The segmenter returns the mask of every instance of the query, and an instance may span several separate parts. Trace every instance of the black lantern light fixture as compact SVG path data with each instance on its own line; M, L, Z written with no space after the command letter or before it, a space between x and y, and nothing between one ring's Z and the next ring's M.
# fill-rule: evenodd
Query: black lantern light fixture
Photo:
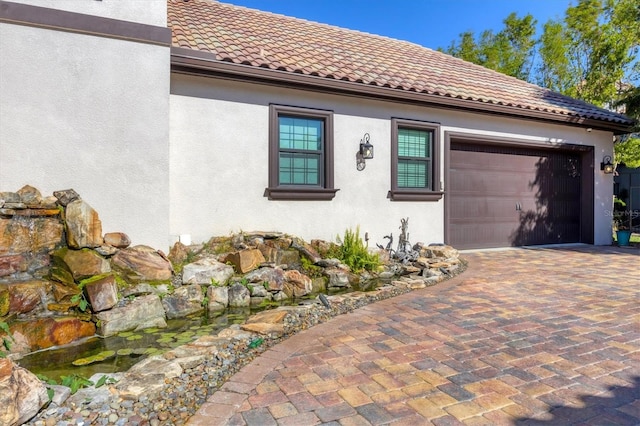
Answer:
M611 156L607 156L609 155L603 157L603 161L601 162L600 169L606 174L612 174L614 171L614 166L611 162Z
M357 163L356 162L357 170L362 171L366 166L365 160L369 159L373 159L374 155L374 149L373 145L369 143L370 137L371 136L366 132L360 142L359 150L356 155Z

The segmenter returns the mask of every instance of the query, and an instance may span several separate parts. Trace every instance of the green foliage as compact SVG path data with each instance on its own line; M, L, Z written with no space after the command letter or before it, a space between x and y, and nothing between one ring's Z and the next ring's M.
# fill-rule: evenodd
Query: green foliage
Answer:
M640 167L640 137L627 137L618 142L614 146L615 160L616 164L623 163L630 168L635 168Z
M96 382L95 387L96 388L98 388L106 384L113 384L117 383L117 379L116 381L114 378L104 375Z
M536 21L530 14L520 19L513 12L504 21L504 28L496 34L487 29L478 37L469 32L461 34L458 41L453 43L445 52L469 61L521 79L536 83L555 91L604 107L611 107L620 97L620 83L625 81L635 87L639 79L638 51L640 46L640 8L637 0L579 0L577 4L567 7L563 19L549 21L544 24L542 33L537 39L535 32ZM535 57L536 66L531 67Z
M301 256L301 265L304 273L308 276L313 278L322 276L322 268L313 264L307 257L303 256Z
M358 226L354 232L347 228L342 241L338 235L337 239L340 245L338 246L336 256L340 261L350 267L353 272L360 272L363 270L373 271L377 269L381 263L377 254L370 253L360 237L360 231Z
M483 31L477 39L473 32L467 32L460 34L460 39L458 43L453 42L445 52L454 56L521 79L525 79L529 77L535 52L534 48L536 43L534 36L537 21L529 14L520 19L515 13L511 13L504 21L504 29L496 33L490 30Z
M61 376L61 385L65 386L70 388L71 394L75 394L81 388L94 385L94 383L87 379L78 375L74 374L69 376Z
M252 349L254 349L258 347L264 343L264 339L262 338L256 338L249 343L248 347Z
M7 336L3 336L0 344L0 348L5 349L0 351L0 358L4 358L8 355L4 350L9 351L11 350L12 342L16 342L15 341L11 332L8 324L4 321L0 321L0 329L7 334Z

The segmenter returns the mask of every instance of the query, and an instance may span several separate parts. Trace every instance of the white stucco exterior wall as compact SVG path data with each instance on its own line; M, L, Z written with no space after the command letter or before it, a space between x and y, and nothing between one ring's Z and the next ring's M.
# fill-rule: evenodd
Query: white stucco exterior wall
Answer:
M171 163L171 208L170 231L175 241L180 234L190 234L194 242L204 241L212 236L241 231L280 231L298 235L306 239L319 238L332 240L346 229L360 226L361 234L368 233L372 244L386 242L382 238L392 232L397 239L401 218L409 217L410 241L415 242L442 242L444 238L444 202L392 202L386 198L391 183L390 160L391 117L437 122L441 124L441 143L446 130L532 140L537 143L565 143L591 145L595 148L595 244L611 243L610 218L605 215L611 204L611 177L601 173L598 166L600 159L612 151L612 134L607 132L587 131L581 128L413 106L265 86L174 74L171 81ZM268 184L269 103L330 110L334 112L335 187L340 189L332 201L271 201L262 195ZM363 133L369 133L375 149L375 158L368 161L365 171L358 172L355 167L355 155ZM441 163L444 167L444 150L441 150Z
M105 233L119 231L127 233L135 244L146 244L164 250L169 248L169 178L168 149L169 127L169 47L5 23L0 23L0 154L0 191L15 191L27 184L37 187L45 195L51 195L52 191L73 188L99 213ZM129 5L142 3L151 5L155 2L115 2ZM69 1L63 4L114 2Z
M165 0L11 0L11 2L67 11L108 18L159 26L166 27L167 5Z

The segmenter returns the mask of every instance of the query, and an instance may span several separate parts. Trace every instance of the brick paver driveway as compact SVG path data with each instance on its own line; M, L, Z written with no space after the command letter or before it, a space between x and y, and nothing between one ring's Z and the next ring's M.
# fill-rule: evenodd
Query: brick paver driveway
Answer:
M463 254L470 264L467 272L446 283L367 306L300 333L269 350L240 371L204 404L190 425L304 425L321 424L344 425L458 425L639 425L640 417L640 250L580 246L569 248L500 251Z

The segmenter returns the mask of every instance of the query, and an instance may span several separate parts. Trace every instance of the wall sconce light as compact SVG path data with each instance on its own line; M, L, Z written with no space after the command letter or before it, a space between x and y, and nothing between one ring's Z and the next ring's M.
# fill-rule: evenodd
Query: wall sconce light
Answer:
M600 169L606 174L612 174L614 170L614 166L611 162L611 156L607 156L609 155L603 157L603 161L601 162Z
M371 136L366 132L360 142L359 150L356 155L357 163L356 161L357 170L362 171L366 166L365 160L369 159L373 159L374 155L374 149L373 145L369 143L370 137Z

